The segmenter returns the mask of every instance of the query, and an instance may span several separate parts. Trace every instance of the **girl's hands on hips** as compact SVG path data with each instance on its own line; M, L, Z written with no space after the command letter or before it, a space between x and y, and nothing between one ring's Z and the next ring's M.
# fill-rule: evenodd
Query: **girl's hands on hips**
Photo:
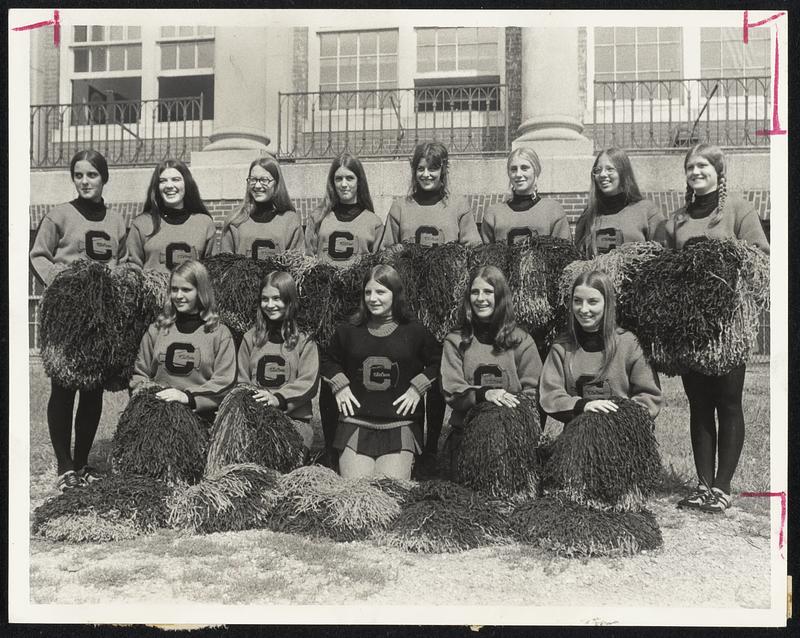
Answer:
M499 406L513 407L517 407L520 403L518 398L514 395L501 388L494 388L489 390L485 394L485 398L486 400Z
M167 388L156 393L156 397L167 402L178 402L185 405L189 405L189 396L184 392L174 388Z
M338 408L341 413L346 416L354 416L355 412L355 407L362 407L351 390L349 385L347 386L337 392L335 396Z
M584 407L584 412L589 412L612 413L618 411L618 405L612 401L607 399L598 399L587 402Z
M267 389L260 389L253 392L253 396L256 402L261 403L265 403L270 406L274 407L278 407L279 405L278 399Z
M412 385L405 393L393 401L392 405L399 405L396 411L397 415L404 416L413 413L416 409L421 398L421 395Z

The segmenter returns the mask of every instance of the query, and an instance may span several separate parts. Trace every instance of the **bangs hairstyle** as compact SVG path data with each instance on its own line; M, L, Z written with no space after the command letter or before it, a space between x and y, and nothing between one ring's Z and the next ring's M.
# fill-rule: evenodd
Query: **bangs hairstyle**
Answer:
M174 267L171 273L169 285L170 293L162 311L156 321L158 327L164 330L175 323L177 312L171 300L171 291L172 283L175 277L181 277L197 289L197 304L200 315L205 324L204 332L214 332L219 324L219 318L217 306L213 289L208 271L203 264L195 260L187 260Z
M576 235L576 244L582 247L589 248L589 255L595 255L595 239L593 230L598 213L600 200L603 196L596 183L593 173L603 155L606 155L616 170L619 177L621 192L625 193L626 206L641 201L643 198L637 183L629 156L622 149L612 147L599 152L593 163L590 174L590 187L587 207L580 220L576 230L580 230L580 235Z
M519 147L511 152L508 157L506 167L509 180L508 190L506 194L506 200L509 201L513 198L514 191L513 184L510 173L510 167L512 162L519 158L527 161L532 166L534 173L534 193L538 191L536 183L542 171L541 161L537 153L531 147Z
M486 265L475 268L471 271L468 284L459 311L459 320L461 336L460 348L462 352L468 348L472 341L478 320L473 316L471 300L471 290L476 279L481 278L494 288L494 311L492 315L490 324L496 334L493 347L494 352L498 353L517 347L522 340L514 335L516 324L511 290L502 271L494 266Z
M373 280L390 290L393 294L392 307L392 315L396 322L403 324L408 323L411 317L408 307L403 282L397 271L392 266L380 264L373 267L366 273L362 281L359 309L351 316L350 323L354 326L364 326L371 315L366 304L364 291L369 281Z
M266 287L273 287L277 289L281 299L285 305L285 313L282 323L281 332L286 350L293 350L299 341L299 330L297 326L296 319L299 304L296 284L290 273L279 271L271 271L261 281L259 291L260 296ZM256 313L255 324L255 347L262 347L267 341L271 323L262 310L259 303L259 307Z
M107 184L109 177L109 172L106 158L100 153L93 149L86 149L77 152L72 158L69 167L71 176L74 180L75 168L76 164L80 161L88 161L97 171L101 177L103 184Z
M411 184L409 192L408 199L411 199L418 189L418 185L416 177L417 169L422 159L426 160L426 165L434 170L441 168L441 173L440 192L445 200L449 195L448 178L448 150L441 142L428 142L417 145L414 150L410 163L411 167Z
M370 193L367 177L362 163L356 156L349 153L343 153L333 160L327 176L325 197L322 204L312 213L311 220L314 230L318 234L320 225L325 216L330 213L339 202L339 198L335 186L335 174L338 169L343 167L354 173L357 178L356 192L357 202L364 210L374 211L374 205Z
M160 191L159 184L161 173L170 168L176 169L183 177L185 189L183 208L192 214L205 214L211 216L201 198L198 187L188 167L182 161L174 159L166 159L157 165L152 175L144 204L142 214L150 214L152 219L153 231L148 237L154 236L159 231L161 221L160 216L169 210L165 205Z
M727 181L725 173L725 157L722 149L718 146L706 143L699 143L690 148L684 158L684 177L690 160L694 156L700 156L707 160L714 168L717 174L719 199L717 209L709 216L708 227L712 227L719 223L723 216L727 194ZM685 222L688 217L688 207L694 201L695 193L687 181L685 196L685 208L678 213L675 218L675 224L676 228Z
M591 381L596 382L604 377L611 362L614 358L616 349L616 340L614 336L617 330L616 317L616 299L614 286L612 281L606 273L599 271L589 271L579 275L573 283L570 292L567 331L557 342L570 345L575 349L579 348L578 335L579 325L576 320L572 307L575 290L579 286L587 286L600 292L604 300L604 311L600 331L603 341L603 361L600 369ZM568 352L567 358L570 374L572 374L572 362Z
M294 211L295 209L288 193L279 163L273 156L267 155L254 160L249 167L246 178L250 178L254 167L259 166L268 172L275 180L271 201L277 214L282 214L288 211ZM250 217L256 207L256 203L253 197L250 186L246 182L245 194L240 208L231 212L224 222L222 231L223 235L230 226L238 226Z

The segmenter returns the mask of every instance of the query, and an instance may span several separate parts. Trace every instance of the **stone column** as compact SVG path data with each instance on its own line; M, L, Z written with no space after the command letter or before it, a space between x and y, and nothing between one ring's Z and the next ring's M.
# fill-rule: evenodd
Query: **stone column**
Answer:
M581 134L584 128L580 119L581 107L579 99L578 68L578 28L531 28L522 28L522 123L517 131L519 135L513 142L512 147L531 146L541 155L553 156L566 155L591 155L593 147L592 141Z

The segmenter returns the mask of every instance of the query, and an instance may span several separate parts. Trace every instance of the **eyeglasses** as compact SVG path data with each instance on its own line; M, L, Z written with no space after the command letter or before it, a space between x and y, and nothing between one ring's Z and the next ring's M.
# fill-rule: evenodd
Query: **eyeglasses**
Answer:
M610 175L615 174L618 172L616 168L612 167L596 167L592 169L592 176L598 176L605 172Z
M260 177L256 178L252 177L245 179L249 186L254 186L259 185L267 187L271 187L275 184L276 180L268 177Z

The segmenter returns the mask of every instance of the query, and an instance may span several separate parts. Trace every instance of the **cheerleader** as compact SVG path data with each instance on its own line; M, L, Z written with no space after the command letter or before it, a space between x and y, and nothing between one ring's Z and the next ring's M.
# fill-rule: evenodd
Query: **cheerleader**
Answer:
M360 308L349 321L338 326L327 350L323 355L321 370L323 378L334 393L340 417L333 446L342 451L338 462L342 477L354 477L383 475L400 479L410 478L414 455L421 448L423 412L420 405L422 397L437 381L442 349L427 329L417 322L409 319L402 282L397 272L389 265L377 265L364 276Z
M473 271L459 311L459 330L446 336L443 348L441 373L444 398L452 410L450 422L452 430L444 446L451 468L462 439L464 418L469 409L485 400L500 406L515 407L519 405L518 395L522 393L535 397L542 365L536 345L530 335L516 326L511 293L503 273L495 266L482 266Z
M575 236L576 246L588 259L603 254L625 243L648 241L662 241L664 216L653 201L643 199L636 181L629 157L623 150L610 148L599 153L592 167L588 205L577 222Z
M568 221L561 205L557 200L540 197L537 191L537 181L542 169L540 159L533 149L526 147L520 147L510 153L507 160L507 171L512 195L503 202L489 206L485 211L480 229L480 233L484 243L502 242L511 245L523 242L534 236L554 236L572 241L572 237Z
M238 382L256 384L260 389L254 393L255 400L260 403L278 408L292 419L301 435L306 449L310 449L313 439L313 432L310 422L312 415L312 399L316 395L319 383L319 358L317 346L308 336L298 330L295 318L298 306L298 296L295 282L288 273L273 271L266 275L261 284L260 307L256 314L255 325L244 334L238 353Z
M175 266L189 259L198 259L210 256L214 245L216 229L212 218L202 201L197 185L186 165L179 160L169 159L162 162L155 168L148 189L143 211L132 222L127 242L128 260L133 264L144 269L171 272Z
M82 150L75 154L70 161L70 174L78 196L68 203L56 206L43 218L37 231L30 254L31 271L42 284L49 285L61 269L78 260L91 259L113 267L125 258L126 225L122 216L108 209L102 197L104 188L109 178L108 165L103 155L93 150ZM79 401L74 423L75 434L74 455L71 449L73 422L73 409L76 391L63 387L51 378L51 391L47 411L48 428L57 464L57 489L64 491L101 478L97 470L88 465L88 459L102 412L102 387L79 391Z
M678 507L698 509L712 513L723 512L731 505L731 481L736 469L743 445L745 428L742 402L745 368L744 363L723 376L712 376L693 371L681 376L689 402L691 442L699 483L696 489L678 503ZM681 249L688 243L706 238L720 239L735 238L750 242L769 255L769 245L754 206L740 197L728 194L724 155L719 147L700 143L690 149L683 161L687 185L685 205L671 215L666 225L666 243L669 248Z
M565 423L584 412L612 413L618 410L617 404L609 399L613 397L629 398L643 405L654 419L659 413L663 400L658 377L646 361L636 338L633 334L616 326L615 296L613 284L605 273L594 271L578 275L571 288L571 310L566 333L560 336L553 345L542 369L540 385L540 402L547 414Z
M212 420L218 405L236 381L236 348L228 328L220 323L213 290L207 270L199 261L187 260L175 266L170 277L169 298L157 320L150 325L141 342L130 384L132 391L144 382L154 382L166 387L155 395L165 401L176 401L187 406L207 420Z
M241 207L229 215L223 226L220 247L220 252L236 253L256 259L282 253L288 250L303 250L304 238L300 219L291 202L278 162L270 155L255 160L251 163L246 181L247 185L245 196Z

